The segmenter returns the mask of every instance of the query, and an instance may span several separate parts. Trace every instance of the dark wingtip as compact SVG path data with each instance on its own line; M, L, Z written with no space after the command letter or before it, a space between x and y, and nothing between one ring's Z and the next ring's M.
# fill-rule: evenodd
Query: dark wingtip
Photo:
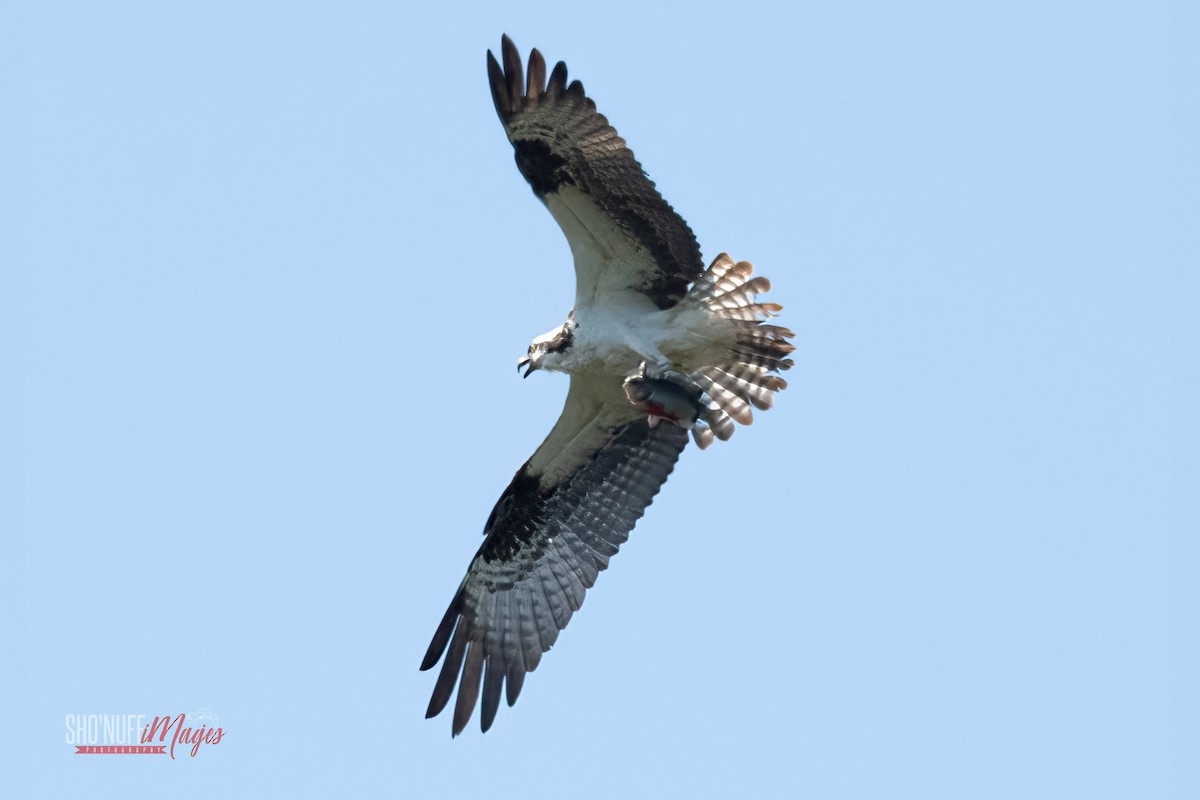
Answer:
M455 737L464 730L474 711L479 695L484 663L483 644L478 641L471 641L467 645L457 698L453 714L452 733Z
M449 645L426 712L426 718L430 718L440 713L448 703L453 693L468 645L465 627L457 625L458 599L456 598L434 637L426 657L424 669L436 662L446 647L449 638ZM430 662L430 654L436 654ZM451 629L455 634L450 637Z
M512 112L511 103L507 95L504 75L499 63L490 49L487 54L487 67L490 87L496 111L501 120L505 120Z
M492 725L496 717L499 705L504 677L504 670L498 663L497 658L494 654L487 656L483 681L481 717L481 730L486 733Z
M541 53L535 47L531 52L528 64L526 79L526 100L531 104L536 104L540 97L544 92L546 84L546 63Z
M507 35L502 35L502 52L501 56L506 88L512 112L520 112L525 92L524 85L524 71L519 52L513 42Z
M546 59L537 48L531 50L527 66L523 66L519 50L508 34L502 34L500 58L489 50L487 56L489 81L497 113L505 124L524 109L538 105L544 99L558 100L568 93L566 82L567 71L564 62L558 62L548 79ZM573 92L582 100L582 85Z
M526 672L522 668L515 666L510 668L506 677L505 687L506 701L508 706L512 707L518 699L522 688Z
M546 92L547 96L553 99L560 99L566 91L568 72L565 62L558 61L552 71L546 86Z
M447 645L454 630L460 608L460 597L456 596L445 613L433 637L422 662L420 670L426 671L432 668L440 659Z

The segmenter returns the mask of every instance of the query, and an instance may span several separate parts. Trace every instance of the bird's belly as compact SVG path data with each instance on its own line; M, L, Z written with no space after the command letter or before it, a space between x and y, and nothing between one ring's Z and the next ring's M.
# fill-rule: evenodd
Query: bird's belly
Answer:
M653 368L693 369L704 366L717 355L724 326L714 326L703 310L625 308L619 306L600 313L576 314L578 326L575 332L575 341L564 367L567 371L598 371L622 378L634 373L643 361Z

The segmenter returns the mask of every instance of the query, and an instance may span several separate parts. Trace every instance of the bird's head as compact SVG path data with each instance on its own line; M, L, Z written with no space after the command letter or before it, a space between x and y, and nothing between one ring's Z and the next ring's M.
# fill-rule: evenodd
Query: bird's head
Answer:
M533 371L540 369L555 370L559 361L573 344L573 331L576 326L571 318L566 323L534 339L530 345L526 355L521 357L518 362L518 370L524 369L524 377L528 377Z

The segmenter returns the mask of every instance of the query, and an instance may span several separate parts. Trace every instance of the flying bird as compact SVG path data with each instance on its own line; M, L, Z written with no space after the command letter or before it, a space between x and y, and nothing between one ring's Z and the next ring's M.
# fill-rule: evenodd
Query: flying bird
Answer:
M526 377L536 370L564 372L571 376L565 406L549 435L513 477L484 524L484 539L428 647L421 669L429 670L445 657L425 716L439 715L459 686L451 724L455 737L464 729L482 695L481 728L486 732L494 721L503 694L512 706L528 673L538 665L672 471L691 434L701 449L752 422L752 407L766 410L786 383L777 373L792 366L789 329L766 323L781 307L756 298L771 287L764 277L752 277L752 266L721 253L706 270L694 232L656 190L629 148L560 61L548 75L543 56L534 48L525 68L514 42L503 36L500 61L487 52L488 78L495 107L513 149L518 169L562 229L571 247L576 277L575 304L564 323L534 340L517 364Z

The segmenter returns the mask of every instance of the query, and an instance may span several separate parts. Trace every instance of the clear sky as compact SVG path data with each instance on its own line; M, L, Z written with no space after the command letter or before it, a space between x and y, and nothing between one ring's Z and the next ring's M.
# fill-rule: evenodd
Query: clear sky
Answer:
M35 3L3 11L5 174L0 333L5 340L4 505L4 784L29 797L368 795L450 797L1156 798L1198 796L1189 732L1195 703L1192 542L1181 533L1192 502L1181 475L1182 351L1194 277L1172 272L1185 248L1184 141L1196 127L1180 104L1189 37L1182 11L1157 4L1030 3L605 3ZM696 233L708 260L724 249L769 276L800 350L777 408L706 453L692 449L512 709L503 706L493 730L451 739L449 718L422 719L435 676L416 669L500 491L554 422L567 387L564 376L517 377L515 359L569 310L574 286L566 241L518 174L488 93L484 54L503 34L569 65ZM71 755L66 715L190 714L210 708L228 735L194 757Z

